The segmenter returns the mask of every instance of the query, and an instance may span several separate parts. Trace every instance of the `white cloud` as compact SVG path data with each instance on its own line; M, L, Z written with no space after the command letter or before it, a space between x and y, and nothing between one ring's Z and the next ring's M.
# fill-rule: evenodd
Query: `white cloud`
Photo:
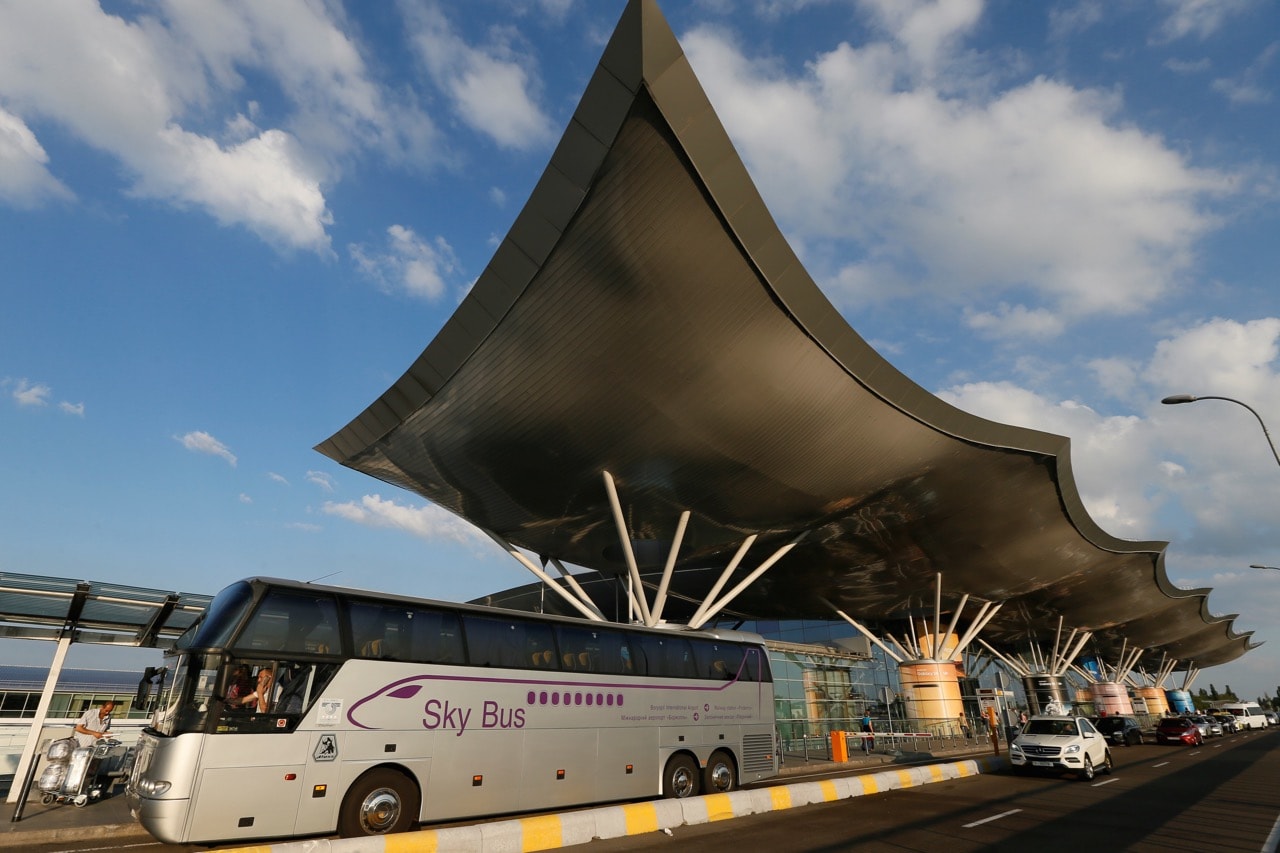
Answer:
M1252 399L1280 400L1280 386L1275 375L1275 363L1280 350L1280 318L1266 318L1245 322L1216 318L1204 322L1158 343L1146 372L1147 378L1154 386L1167 388L1166 394L1189 393L1196 395L1211 394Z
M268 472L267 477L274 482L283 485L289 485L288 480L282 475L275 472Z
M331 494L335 489L332 476L325 472L310 470L306 472L306 481Z
M1051 40L1059 40L1084 32L1102 21L1105 15L1105 8L1099 0L1081 0L1072 4L1062 4L1056 5L1048 10L1050 35Z
M946 47L971 19L960 13L929 25L911 50L894 40L834 48L791 75L769 58L750 59L720 33L704 27L682 36L686 52L775 215L810 248L805 259L839 305L854 308L877 282L880 298L920 297L923 290L960 304L1016 294L1027 322L1049 310L1065 325L1091 315L1137 312L1168 293L1192 267L1194 242L1220 224L1206 207L1237 188L1236 177L1196 167L1158 136L1121 121L1117 93L1079 89L1041 77L993 93L986 89L1002 70L996 57L948 61ZM938 85L918 70L919 53L937 49L930 62L944 71ZM826 276L820 267L823 257L859 257ZM897 37L915 39L904 22Z
M0 107L0 199L20 208L34 207L53 199L69 199L72 193L48 171L48 155L26 124L19 118Z
M1070 437L1074 475L1089 513L1108 531L1124 538L1167 538L1178 542L1179 554L1237 555L1243 563L1256 562L1274 547L1274 506L1280 504L1280 474L1260 423L1247 409L1230 402L1210 399L1188 405L1161 406L1160 398L1175 393L1233 398L1251 407L1267 424L1280 424L1280 318L1267 318L1246 322L1216 319L1180 331L1159 342L1146 360L1098 361L1090 365L1114 396L1136 402L1139 415L1104 415L1074 400L1056 402L1030 389L1005 382L978 382L954 386L938 392L938 397L981 417Z
M537 104L537 93L540 87L532 58L518 51L514 45L516 34L510 30L496 28L490 31L488 44L483 47L471 46L457 33L435 3L415 7L405 15L411 42L418 58L435 84L446 94L462 121L475 130L488 136L501 148L527 150L546 144L553 139L554 129L549 119Z
M67 401L62 401L58 406L61 411L67 414L83 418L85 413L85 406L83 402L73 404Z
M33 383L24 378L17 380L12 394L13 398L20 407L35 406L41 407L48 405L52 390L49 386L42 383Z
M238 497L239 502L243 504L252 504L253 502L252 498L248 494L244 493L240 493Z
M360 244L353 244L348 247L350 255L360 272L386 292L402 292L408 295L433 301L443 296L447 289L446 276L455 272L458 262L453 250L442 236L430 242L421 238L412 230L402 225L392 225L387 230L388 239L386 250L376 253Z
M55 124L120 162L134 194L205 211L223 225L242 226L277 247L329 254L328 226L332 223L322 186L336 177L345 158L371 149L392 163L435 161L436 130L409 93L388 95L371 78L336 6L296 0L266 3L232 0L218 4L162 2L131 20L104 12L96 3L0 3L0 98L9 112L0 113L0 198L17 204L69 193L50 173L35 129ZM278 88L283 97L267 128L257 104L238 104L247 73ZM227 135L222 139L200 128L205 124Z
M890 31L895 41L900 45L915 71L926 79L934 77L940 63L945 63L953 43L973 28L980 18L983 10L983 0L862 0L863 6L873 10L880 23Z
M182 444L184 448L193 452L217 456L224 459L234 468L237 463L237 458L225 445L207 432L199 431L193 431L181 436L175 436L175 440Z
M1062 317L1047 309L1030 309L1024 306L1001 303L995 312L967 311L965 321L970 328L987 337L998 338L1034 338L1043 339L1057 336L1064 330L1064 323Z
M1071 439L1071 469L1089 515L1111 534L1123 538L1149 539L1164 501L1143 487L1156 463L1150 424L1135 416L1105 416L1071 399L1055 403L1028 389L1001 382L979 382L953 387L939 392L939 398L972 413L991 420L1062 435Z
M1215 79L1211 84L1212 89L1226 96L1228 100L1237 105L1248 105L1269 103L1272 98L1271 86L1262 79L1280 51L1280 43L1273 42L1243 71L1235 77Z
M1161 39L1173 40L1191 36L1203 39L1215 33L1230 16L1241 13L1256 5L1257 0L1160 0L1160 5L1168 11L1158 34Z
M471 524L457 516L432 504L416 507L402 505L390 500L385 500L377 495L367 495L358 502L337 503L326 502L321 511L367 527L396 529L406 532L425 540L449 540L466 544L475 544L491 541Z
M1140 366L1131 360L1120 358L1102 358L1089 361L1088 366L1100 387L1113 398L1122 399L1130 398L1138 384Z

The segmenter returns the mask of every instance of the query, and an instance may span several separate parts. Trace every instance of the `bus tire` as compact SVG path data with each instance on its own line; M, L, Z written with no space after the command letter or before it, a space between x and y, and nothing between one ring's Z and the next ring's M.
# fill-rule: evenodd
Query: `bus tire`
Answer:
M706 794L719 793L727 793L737 788L737 781L736 767L732 756L729 752L722 750L716 750L709 758L703 774L703 789Z
M666 765L663 778L663 796L667 798L675 798L680 799L696 796L699 792L699 777L697 765L693 759L686 754L676 754L669 759Z
M415 783L404 774L391 768L381 767L370 770L357 779L345 795L339 813L338 832L341 837L359 837L404 832L416 824L421 800Z

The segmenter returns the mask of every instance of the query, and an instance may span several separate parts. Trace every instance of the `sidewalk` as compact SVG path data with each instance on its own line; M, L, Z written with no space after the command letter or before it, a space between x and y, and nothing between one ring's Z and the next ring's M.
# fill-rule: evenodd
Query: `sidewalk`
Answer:
M0 812L4 822L0 829L0 849L27 849L41 844L95 840L120 845L151 840L151 836L131 816L122 793L82 807L66 804L41 805L39 791L32 791L19 822L11 821L16 806L7 804ZM975 739L929 753L894 752L853 753L847 763L836 763L822 758L789 756L779 774L780 778L797 777L807 774L843 771L847 776L875 772L891 767L902 767L993 754L989 742Z
M110 842L143 841L150 840L151 836L131 816L124 796L120 794L82 807L66 804L41 805L39 791L34 791L28 798L20 822L12 822L17 804L5 804L0 813L4 822L0 829L0 848L26 849L40 844L98 839Z

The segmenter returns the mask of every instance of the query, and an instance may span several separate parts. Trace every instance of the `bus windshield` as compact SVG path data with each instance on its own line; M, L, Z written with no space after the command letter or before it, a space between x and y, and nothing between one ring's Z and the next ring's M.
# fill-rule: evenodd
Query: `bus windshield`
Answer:
M204 731L210 702L221 656L214 654L195 654L176 655L169 664L160 691L158 703L151 728L159 734L172 735L185 731Z
M240 623L253 598L253 587L241 580L227 587L217 594L204 615L182 634L174 644L177 650L219 648L226 646L232 633Z

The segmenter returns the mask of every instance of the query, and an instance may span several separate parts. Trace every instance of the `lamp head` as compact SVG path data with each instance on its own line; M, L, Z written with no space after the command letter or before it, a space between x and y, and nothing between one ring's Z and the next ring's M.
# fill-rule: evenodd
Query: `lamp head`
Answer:
M1198 398L1192 395L1186 394L1178 394L1165 397L1161 400L1162 404L1171 405L1195 402Z

